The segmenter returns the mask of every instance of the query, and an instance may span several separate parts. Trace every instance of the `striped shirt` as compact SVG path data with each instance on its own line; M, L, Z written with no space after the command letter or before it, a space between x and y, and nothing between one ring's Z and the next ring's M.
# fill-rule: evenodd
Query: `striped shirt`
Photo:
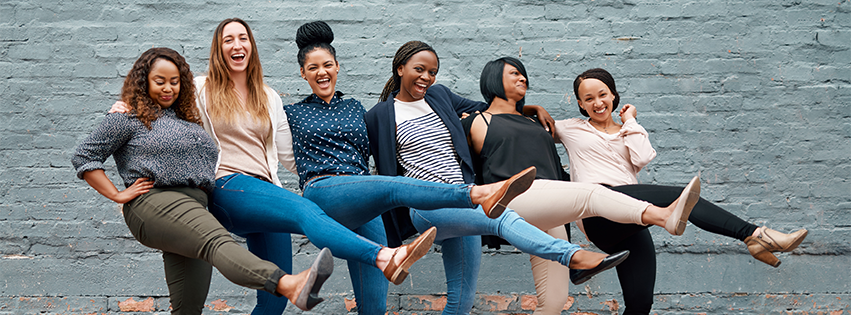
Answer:
M459 157L453 145L450 133L442 121L424 100L413 102L403 102L396 99L395 104L396 118L397 122L396 153L397 160L404 170L404 176L427 181L455 184L464 184L463 176L460 167Z

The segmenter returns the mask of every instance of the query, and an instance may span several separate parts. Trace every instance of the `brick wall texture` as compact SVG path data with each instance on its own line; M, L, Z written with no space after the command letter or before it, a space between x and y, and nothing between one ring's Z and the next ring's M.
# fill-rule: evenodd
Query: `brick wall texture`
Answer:
M683 237L671 237L659 228L652 228L659 260L654 314L851 314L851 82L851 0L667 0L491 1L428 0L417 2L390 0L348 1L92 0L0 0L0 299L0 314L166 314L169 307L160 254L134 241L117 207L75 177L69 159L75 145L87 135L117 98L124 76L140 53L153 46L167 46L184 54L196 75L205 72L213 29L223 18L240 17L248 21L255 32L267 82L288 104L309 95L310 87L299 77L294 36L298 25L321 18L333 27L341 69L338 89L372 107L389 75L394 50L408 40L423 40L433 45L442 59L438 82L469 98L480 99L477 80L484 63L501 56L519 56L529 69L531 88L527 103L544 105L557 120L579 116L570 84L578 72L601 66L615 74L623 101L635 105L659 155L639 176L642 183L681 184L700 171L704 196L748 221L786 231L804 227L811 233L798 250L780 256L784 263L776 270L751 258L742 242L690 227ZM535 301L528 256L509 247L484 251L475 314L532 314ZM439 314L446 300L440 249L436 245L402 285L390 287L387 310L392 314ZM608 272L581 286L571 286L572 297L562 314L615 314L624 307L614 272ZM207 314L248 314L254 303L254 292L232 284L216 273L209 295ZM354 299L343 260L337 260L335 273L321 293L329 300L309 314L344 314L351 311ZM302 237L295 234L293 250L296 271L305 268L318 250ZM281 172L286 186L295 191L297 178ZM575 227L572 239L589 244ZM286 314L303 313L290 305ZM114 167L107 173L119 183Z

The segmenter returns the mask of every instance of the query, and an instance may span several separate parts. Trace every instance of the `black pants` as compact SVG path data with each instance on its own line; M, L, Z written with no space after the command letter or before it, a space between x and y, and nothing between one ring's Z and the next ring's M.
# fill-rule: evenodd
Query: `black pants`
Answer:
M624 295L624 303L626 307L624 314L649 314L653 303L653 293L655 285L655 273L656 267L655 248L647 226L617 223L601 217L583 218L583 224L588 238L600 249L610 254L622 250L630 250L629 258L617 267L618 278ZM697 227L706 231L742 240L751 235L759 227L742 220L734 215L701 197L688 219ZM679 187L637 184L611 187L611 189L625 194L637 199L649 202L660 207L667 207L678 198L683 188Z

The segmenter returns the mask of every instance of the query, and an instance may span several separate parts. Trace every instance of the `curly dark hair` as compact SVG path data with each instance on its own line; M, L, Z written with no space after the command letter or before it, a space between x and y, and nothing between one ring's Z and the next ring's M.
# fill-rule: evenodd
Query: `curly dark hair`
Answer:
M179 70L180 90L173 106L178 118L202 125L199 113L195 103L195 90L192 73L188 64L180 54L172 49L161 48L152 48L144 52L136 61L125 79L121 93L121 100L129 106L131 111L149 130L152 128L151 123L159 117L160 107L149 95L148 76L154 63L160 59L167 60L175 64Z

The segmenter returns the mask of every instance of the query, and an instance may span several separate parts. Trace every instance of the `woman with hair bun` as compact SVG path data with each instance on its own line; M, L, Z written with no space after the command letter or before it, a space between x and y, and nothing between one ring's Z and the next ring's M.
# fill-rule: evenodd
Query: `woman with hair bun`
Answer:
M236 284L292 299L300 309L309 310L323 300L316 295L333 270L333 260L328 250L324 249L310 268L297 275L289 275L271 262L262 260L239 245L222 225L206 209L208 193L213 188L217 146L204 130L195 102L193 81L189 66L176 51L166 48L152 48L142 54L125 79L121 97L130 113L109 113L94 131L78 146L72 159L78 177L85 180L97 191L116 203L123 204L124 218L133 236L142 244L162 251L173 314L201 314L209 286L212 264L228 279ZM104 173L103 163L110 155L114 156L118 170L127 188L120 192Z
M328 248L337 257L377 267L394 279L405 278L401 275L417 258L415 254L429 248L434 234L425 234L410 244L402 247L389 248L358 235L331 218L313 202L281 187L277 174L278 163L295 173L295 163L290 130L279 95L264 83L262 69L253 35L247 23L237 18L223 20L216 28L211 45L208 76L195 78L198 112L205 131L209 134L217 151L215 158L215 181L210 198L209 212L229 231L246 238L251 251L279 265L291 265L291 240L288 233L304 234L317 248ZM258 291L258 302L252 314L282 314L287 300L276 298L266 292ZM119 103L112 110L128 110Z
M297 31L298 55L301 75L311 87L313 93L300 102L285 107L293 133L296 161L304 196L314 201L330 216L349 228L356 229L367 227L373 233L380 233L382 225L378 215L399 207L411 207L453 219L445 232L442 226L423 229L423 234L434 240L435 232L461 235L498 234L516 242L519 248L568 264L592 267L616 265L618 258L602 263L606 255L581 250L576 246L563 240L556 240L524 222L511 211L505 211L504 205L527 188L534 175L534 168L529 168L497 184L478 186L462 183L442 183L419 180L410 177L369 175L367 161L370 151L368 135L363 116L366 111L356 99L343 99L343 94L335 89L339 67L336 57L336 52L331 44L334 35L326 22L316 21L304 25ZM371 314L387 312L382 308L387 290L371 284L379 282L375 273L363 273L359 276L352 270L355 290L368 297L380 298L381 304L358 297L359 312ZM395 284L400 284L406 275L406 270L397 278L385 270L384 275ZM425 246L415 253L420 257L428 252ZM475 224L471 224L467 217L476 217ZM502 219L491 220L486 214Z

